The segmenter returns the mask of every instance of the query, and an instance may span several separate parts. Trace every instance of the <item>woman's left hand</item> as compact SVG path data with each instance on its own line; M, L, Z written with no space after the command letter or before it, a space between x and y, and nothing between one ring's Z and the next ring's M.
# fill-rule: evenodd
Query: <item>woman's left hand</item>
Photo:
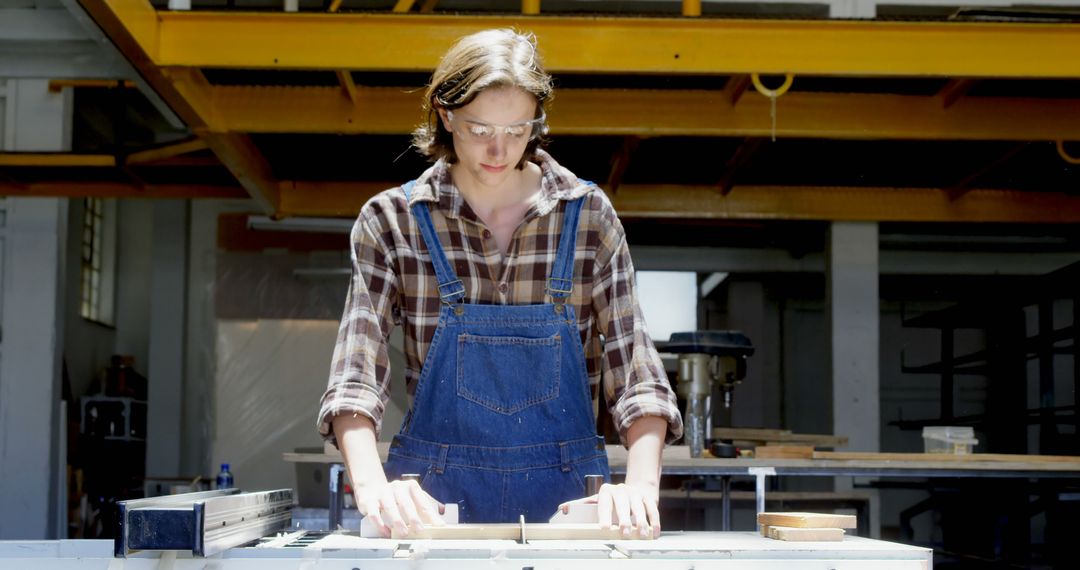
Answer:
M635 532L642 538L654 538L659 536L661 529L658 502L659 489L655 486L641 483L603 484L598 494L560 505L561 512L568 513L570 503L597 504L599 525L602 529L617 524L623 537L628 538Z

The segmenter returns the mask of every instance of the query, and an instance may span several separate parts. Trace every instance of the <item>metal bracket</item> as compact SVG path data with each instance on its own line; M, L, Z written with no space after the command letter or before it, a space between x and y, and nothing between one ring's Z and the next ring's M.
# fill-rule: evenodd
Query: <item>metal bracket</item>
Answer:
M765 495L765 481L767 476L776 476L776 472L774 467L752 467L747 469L749 474L755 476L756 482L755 492L756 506L756 514L764 513ZM755 528L760 531L760 526L755 522Z

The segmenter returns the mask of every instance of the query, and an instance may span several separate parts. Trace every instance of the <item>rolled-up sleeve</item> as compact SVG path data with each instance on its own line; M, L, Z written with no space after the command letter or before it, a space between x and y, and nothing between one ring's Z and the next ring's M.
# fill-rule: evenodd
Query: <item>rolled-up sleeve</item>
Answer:
M611 416L624 444L629 427L639 418L649 416L663 417L668 423L666 441L670 444L682 436L683 427L675 396L659 356L647 332L645 321L638 301L633 267L623 228L610 204L601 192L592 199L603 201L595 209L600 230L601 244L597 252L592 301L598 332L604 336L602 367L602 383Z
M388 349L388 338L393 326L397 295L397 279L385 247L380 242L378 218L372 211L371 202L361 212L351 232L352 275L333 355L327 388L322 397L318 419L318 428L321 436L337 446L332 426L333 419L340 414L369 417L373 422L377 432L381 431L381 423L390 393L389 385L390 377Z

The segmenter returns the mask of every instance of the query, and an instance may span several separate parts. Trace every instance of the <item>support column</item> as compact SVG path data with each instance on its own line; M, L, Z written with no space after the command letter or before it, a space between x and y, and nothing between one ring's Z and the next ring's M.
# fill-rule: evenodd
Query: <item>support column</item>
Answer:
M830 343L829 362L832 390L833 433L845 437L849 440L848 451L878 451L880 444L879 360L878 228L876 223L858 222L833 222L829 233L827 273L827 318Z
M0 273L0 415L0 539L46 539L62 537L66 528L57 513L66 513L61 504L66 496L65 458L60 456L61 438L66 437L59 411L63 345L64 269L68 200L52 198L7 198ZM71 94L49 93L47 80L6 80L4 87L4 127L0 132L0 151L70 151Z
M182 428L182 408L184 384L187 283L188 205L184 200L158 200L153 205L153 238L151 267L150 320L148 375L149 379L146 472L148 477L171 477L191 475L180 470L180 456Z

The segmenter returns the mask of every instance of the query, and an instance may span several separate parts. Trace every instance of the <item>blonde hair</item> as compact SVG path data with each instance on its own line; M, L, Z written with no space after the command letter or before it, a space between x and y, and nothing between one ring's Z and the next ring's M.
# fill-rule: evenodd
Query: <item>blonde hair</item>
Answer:
M468 104L487 88L517 87L534 96L538 102L534 118L543 116L545 106L552 96L552 78L545 71L537 49L535 37L531 34L523 34L510 29L491 29L472 34L459 39L444 55L434 72L426 92L423 107L425 121L414 130L412 142L419 152L434 161L444 157L450 164L457 161L452 134L444 128L439 119L438 108L453 110ZM539 136L529 142L523 155L516 168L521 169L525 163L536 157L536 152L543 140ZM546 132L546 125L541 128Z

